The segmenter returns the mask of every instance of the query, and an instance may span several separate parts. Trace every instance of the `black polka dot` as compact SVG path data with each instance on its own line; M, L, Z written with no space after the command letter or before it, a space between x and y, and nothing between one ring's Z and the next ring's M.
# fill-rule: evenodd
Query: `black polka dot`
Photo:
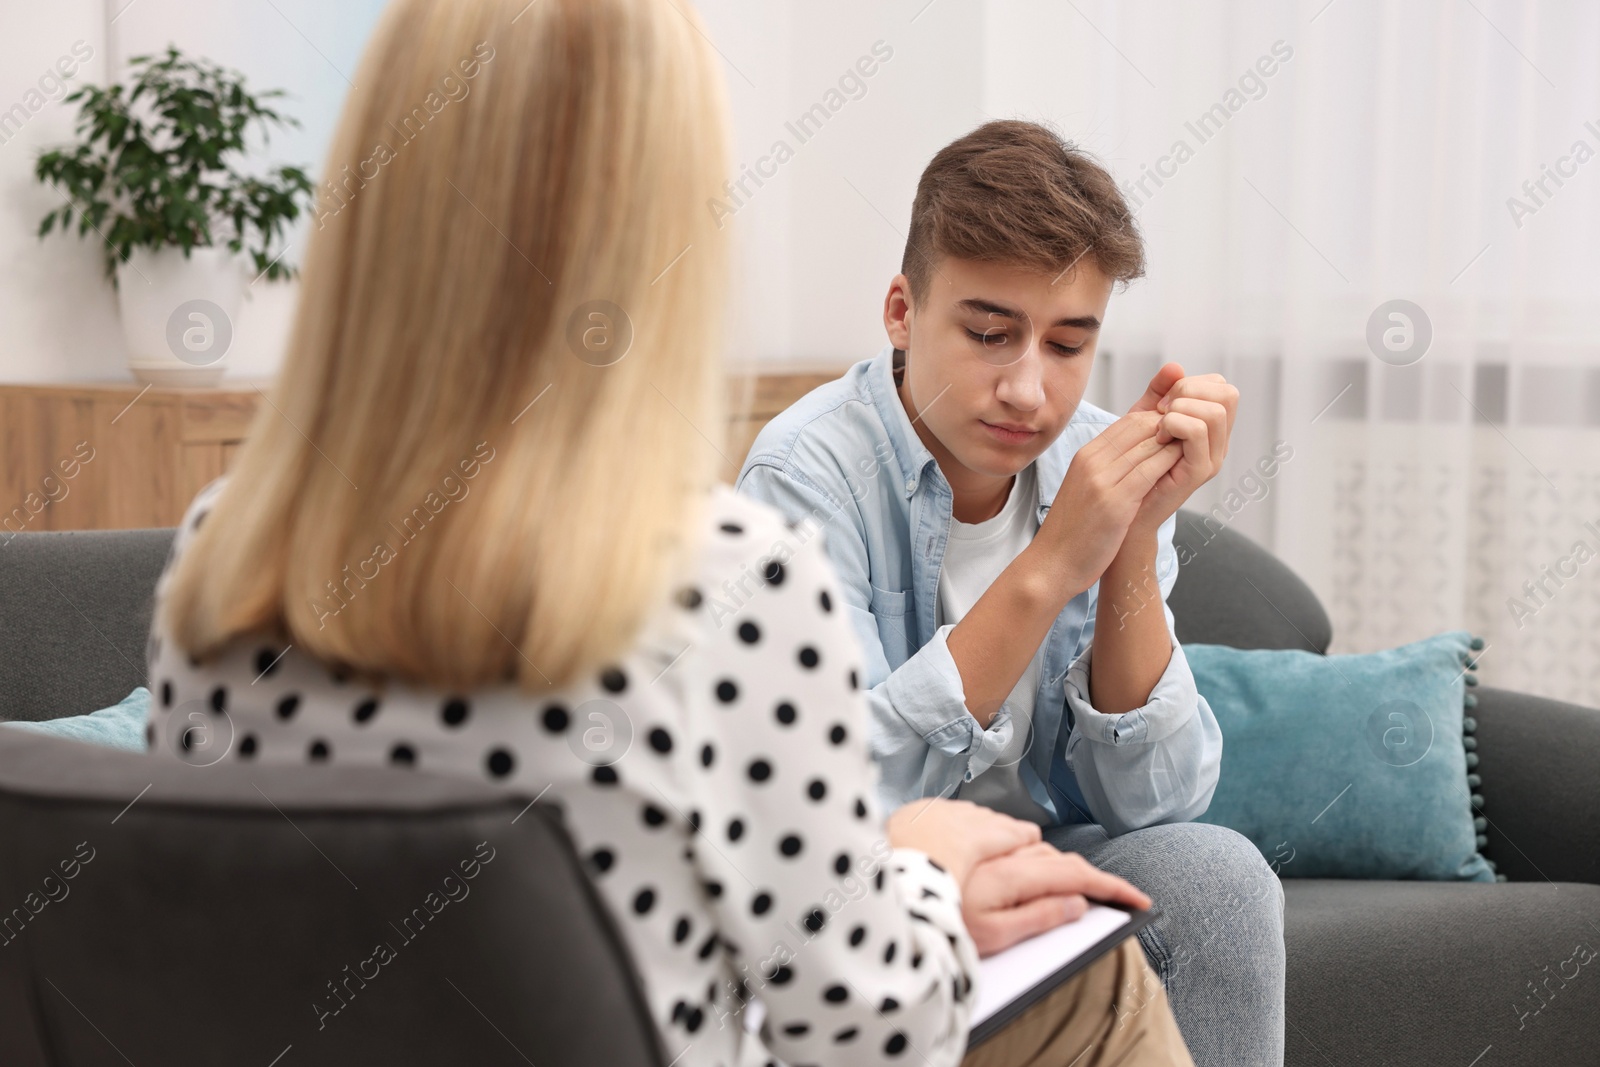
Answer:
M798 660L803 667L807 669L814 669L820 661L820 656L816 649L810 646L805 646L800 649L797 656Z
M330 754L330 749L328 745L325 741L319 739L313 741L310 745L308 751L309 758L314 761L323 761L329 758Z
M899 1002L893 997L885 997L880 1004L878 1009L880 1013L885 1014L891 1013L897 1010L900 1006Z
M834 724L829 731L829 740L835 745L843 744L848 736L846 728L841 724Z
M281 654L269 648L263 648L258 651L255 664L257 677L270 676L277 668Z
M666 813L658 807L647 802L642 809L641 816L646 825L653 827L659 827L666 822Z
M649 737L651 747L659 753L665 754L670 753L673 747L673 741L671 736L665 729L658 727L651 730Z
M753 914L757 915L761 915L769 911L772 905L772 898L770 894L763 892L757 895L753 900L751 906Z
M874 877L875 889L881 893L885 887L885 873L884 869L880 867Z
M803 1022L788 1023L783 1027L783 1031L787 1036L796 1037L801 1037L806 1035L810 1030L810 1024Z
M819 591L819 602L821 607L824 612L832 612L832 601L830 595L826 590Z
M588 862L591 868L598 873L603 873L610 870L615 861L615 854L608 848L601 847L594 850L588 857Z
M374 698L367 698L356 705L352 713L354 721L359 724L364 724L370 721L377 712L379 704L378 700Z
M416 762L416 754L411 745L403 743L392 746L389 757L392 764L407 766L413 766Z
M465 700L459 697L453 697L442 706L440 714L442 722L448 727L458 727L465 723L469 715L469 705Z
M858 672L853 669L849 673L849 687L852 691L860 689Z
M746 770L750 779L755 782L763 782L769 779L772 773L772 768L769 762L763 759L758 759L751 762Z
M892 1056L898 1056L903 1052L907 1045L907 1039L904 1034L896 1031L885 1044L884 1049L885 1053Z
M821 909L814 909L807 914L804 920L804 924L807 930L814 934L820 932L826 924L826 916Z
M723 532L732 535L741 535L744 531L743 526L735 522L728 521L720 524L719 529Z
M719 898L723 895L724 887L720 881L712 880L706 880L702 884L708 895L714 898Z
M685 916L678 919L674 929L673 939L675 943L680 944L684 942L690 935L692 931L692 925L688 917Z
M785 568L781 563L775 560L770 560L762 571L763 577L769 585L778 586L782 584L786 576Z
M885 964L893 963L897 950L896 942L892 940L888 942L883 955L883 959Z
M621 693L627 688L628 680L624 672L616 667L609 667L601 673L601 684L608 691L612 693Z
M866 927L858 925L852 929L849 938L849 942L852 947L856 947L860 945L867 935Z
M281 699L276 706L276 714L280 720L289 720L295 715L300 703L300 697L296 694L289 694Z
M800 837L794 834L788 834L780 842L779 849L784 856L792 858L802 851L803 843Z
M633 907L635 912L640 915L645 915L653 908L655 901L655 894L653 890L647 887L637 893L633 901Z
M708 958L715 952L718 941L717 935L713 933L702 944L697 951L697 957L703 960Z
M730 703L737 699L739 689L731 679L722 679L717 683L715 691L719 701L723 703Z
M854 1040L859 1034L858 1028L854 1027L848 1027L839 1031L833 1035L833 1041L837 1044L843 1044Z
M727 836L730 841L737 841L741 839L744 833L744 824L741 819L735 818L730 821L727 827Z
M809 784L807 788L807 792L810 798L814 801L820 801L826 796L827 788L825 783L820 779L813 779Z
M212 690L209 699L209 704L213 712L222 713L226 711L227 697L227 692L225 687L219 686Z
M695 833L699 832L702 820L701 813L698 809L692 809L689 814L689 822L692 829Z
M147 723L145 730L145 737L147 749L153 749L155 745L155 732L153 724Z
M794 976L793 970L787 966L780 965L767 976L767 980L773 984L780 985L786 984L793 980Z
M693 1008L688 1013L684 1021L685 1028L691 1033L697 1031L703 1023L704 1019L704 1012L699 1008Z
M515 765L515 760L511 752L504 748L496 748L489 752L486 758L486 767L489 774L495 778L503 778L512 773Z
M784 702L777 705L775 711L775 715L779 723L785 725L792 725L796 720L797 716L797 712L792 703Z
M556 703L545 708L542 717L542 722L546 731L552 733L562 733L569 727L570 717L568 710L563 706Z
M827 988L824 992L824 999L830 1003L836 1004L841 1003L848 999L849 993L845 986L839 984L835 984Z
M163 681L160 688L162 705L165 707L171 707L173 702L173 689L171 681Z
M841 852L834 860L834 869L837 874L841 876L848 874L851 867L851 862L848 853Z
M246 734L241 740L239 746L239 753L241 758L250 758L254 756L257 750L257 738L252 734Z
M703 767L711 767L715 758L715 751L713 745L709 743L703 745L700 754L700 761Z
M700 606L703 601L703 597L700 591L693 587L686 587L679 590L676 594L676 602L685 609L692 610Z
M746 621L740 624L738 631L739 638L746 644L755 644L759 641L761 636L759 627L754 623Z
M858 819L866 819L868 816L868 809L863 798L857 798L855 805L855 814Z
M615 769L610 766L597 766L592 773L592 780L596 785L609 786L618 784L619 777Z

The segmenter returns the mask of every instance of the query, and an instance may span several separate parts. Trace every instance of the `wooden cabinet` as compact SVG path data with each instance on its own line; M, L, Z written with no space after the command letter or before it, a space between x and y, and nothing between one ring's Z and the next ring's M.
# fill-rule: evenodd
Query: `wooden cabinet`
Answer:
M176 525L196 491L227 470L270 386L270 382L231 382L220 388L190 389L117 382L0 386L0 528L10 533L52 530L138 528ZM758 431L772 417L809 390L837 376L842 370L766 366L731 369L729 374L730 416L723 476L731 482Z
M220 388L190 389L117 382L0 386L0 527L9 532L174 526L195 492L224 471L247 431L267 384L243 382Z
M755 438L768 421L811 390L840 376L846 368L829 370L812 367L789 367L765 365L757 368L736 368L730 372L728 383L730 418L724 453L728 463L724 468L723 479L732 483Z

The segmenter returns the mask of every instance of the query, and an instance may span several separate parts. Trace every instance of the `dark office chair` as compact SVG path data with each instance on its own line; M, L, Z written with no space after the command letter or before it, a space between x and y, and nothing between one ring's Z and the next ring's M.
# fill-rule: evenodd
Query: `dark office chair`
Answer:
M202 767L5 730L0 733L0 1063L8 1067L184 1067L224 1063L272 1067L471 1064L476 1067L659 1066L665 1062L620 936L583 873L556 808L472 782L394 771L241 765L233 760Z

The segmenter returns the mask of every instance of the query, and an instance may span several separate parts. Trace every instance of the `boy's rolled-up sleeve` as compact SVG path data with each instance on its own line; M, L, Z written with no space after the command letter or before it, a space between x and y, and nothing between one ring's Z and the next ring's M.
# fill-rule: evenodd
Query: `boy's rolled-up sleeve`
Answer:
M1103 714L1089 700L1095 618L1093 605L1076 656L1066 677L1066 703L1073 724L1066 743L1066 759L1096 819L1111 836L1154 825L1192 820L1205 812L1217 786L1223 738L1213 711L1197 689L1188 661L1175 635L1175 618L1165 602L1178 576L1178 560L1172 544L1175 517L1162 525L1157 562L1161 604L1171 642L1171 656L1144 705L1119 714Z

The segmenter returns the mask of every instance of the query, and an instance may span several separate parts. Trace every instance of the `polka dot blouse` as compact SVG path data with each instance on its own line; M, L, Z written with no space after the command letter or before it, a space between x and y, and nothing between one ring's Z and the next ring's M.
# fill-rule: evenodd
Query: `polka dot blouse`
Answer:
M457 694L390 682L374 689L282 644L241 638L215 660L196 667L157 625L148 650L153 703L147 739L156 753L180 759L185 721L197 711L230 721L230 760L396 768L477 777L559 805L588 870L628 943L668 1060L686 1065L959 1063L964 1049L978 956L961 920L958 886L921 851L888 848L874 795L875 773L866 751L866 704L858 689L861 658L817 531L790 527L770 508L718 485L706 510L709 525L694 568L627 655L561 693L534 698L511 685ZM178 532L169 566L180 556L224 483L219 480L198 495Z

